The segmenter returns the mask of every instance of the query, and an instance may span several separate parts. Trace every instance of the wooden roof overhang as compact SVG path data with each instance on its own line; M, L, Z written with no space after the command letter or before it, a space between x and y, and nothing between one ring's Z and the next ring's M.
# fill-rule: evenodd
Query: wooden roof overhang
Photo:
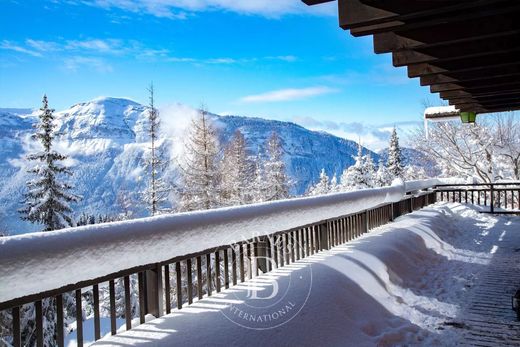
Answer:
M339 23L341 28L348 29L353 36L373 35L374 49L375 53L391 53L394 67L406 66L409 78L419 77L421 85L430 87L431 93L439 93L441 98L447 101L461 111L470 111L480 113L498 112L520 109L520 0L338 0ZM331 0L301 0L310 5L333 1Z

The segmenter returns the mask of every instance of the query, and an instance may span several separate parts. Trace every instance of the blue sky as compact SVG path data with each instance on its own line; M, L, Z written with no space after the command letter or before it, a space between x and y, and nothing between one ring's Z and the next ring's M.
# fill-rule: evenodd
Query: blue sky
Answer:
M210 111L223 114L234 114L295 121L311 128L324 129L351 137L358 127L372 127L420 120L424 98L438 104L439 99L415 80L407 79L405 69L391 67L391 55L374 55L370 37L355 38L338 27L336 2L309 8L298 0L135 0L41 0L19 1L3 0L0 5L0 107L38 107L43 93L47 93L54 108L63 109L75 103L101 96L123 96L145 103L147 99L146 87L153 79L159 106L179 102L196 107L204 103Z

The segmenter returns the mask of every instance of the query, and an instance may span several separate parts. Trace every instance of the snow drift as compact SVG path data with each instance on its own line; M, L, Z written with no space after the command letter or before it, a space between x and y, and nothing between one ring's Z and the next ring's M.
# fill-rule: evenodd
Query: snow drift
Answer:
M479 234L479 225L486 221L492 227L495 217L482 215L468 207L458 204L441 204L400 218L395 222L377 229L355 241L309 257L283 268L251 280L256 286L265 286L267 277L276 277L280 284L312 267L312 289L299 314L282 326L266 330L244 329L228 319L226 314L237 301L252 304L247 296L247 286L238 285L227 291L204 299L128 332L98 341L94 346L163 346L180 345L201 346L210 344L216 346L243 345L245 340L251 346L277 345L376 346L454 346L459 342L460 330L449 328L446 323L458 317L474 273L488 263L492 255L471 250L476 243L470 241ZM306 288L298 287L287 300L296 303L306 296ZM492 232L489 242L493 243L504 230L498 228L484 231L486 235ZM454 246L464 239L462 249Z
M278 231L286 230L374 207L382 203L399 201L405 192L403 184L386 188L371 189L307 198L303 198L212 210L160 216L129 221L87 226L42 233L34 233L0 238L0 279L0 302L23 296L57 288L84 280L91 279L136 266L164 261L176 257Z

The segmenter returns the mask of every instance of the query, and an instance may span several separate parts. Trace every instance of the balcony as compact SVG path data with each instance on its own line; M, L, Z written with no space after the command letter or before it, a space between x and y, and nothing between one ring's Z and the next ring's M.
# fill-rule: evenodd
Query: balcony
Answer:
M54 331L56 345L85 345L97 340L96 346L192 344L239 344L246 336L254 346L269 342L337 345L349 341L360 345L374 343L393 345L414 336L422 343L459 340L469 344L477 338L504 343L518 343L514 329L519 325L509 304L520 277L514 269L519 259L514 245L520 241L515 232L520 224L514 217L496 217L501 214L518 212L519 183L487 185L463 184L437 180L424 180L389 187L216 210L150 218L6 238L0 245L1 270L0 308L11 323L1 332L4 343L16 346L26 345L31 337L23 335L24 323L35 326L34 345L43 346L44 334ZM456 238L449 234L452 222L465 229ZM56 311L56 318L51 321L45 311L50 306ZM34 307L34 316L22 319L28 307ZM75 322L64 318L74 310ZM429 330L423 325L429 322L436 327ZM435 276L426 276L432 270Z

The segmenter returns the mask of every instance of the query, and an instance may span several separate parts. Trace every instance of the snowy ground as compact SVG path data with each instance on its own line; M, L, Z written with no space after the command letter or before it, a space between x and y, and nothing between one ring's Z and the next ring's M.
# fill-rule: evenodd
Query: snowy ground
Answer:
M269 280L276 279L282 289L293 278L305 278L312 270L312 283L299 283L287 299L302 309L294 314L294 318L279 326L273 322L270 329L250 329L239 326L240 318L230 319L235 305L252 303L247 294L247 285L240 285L145 324L125 333L98 341L95 346L141 346L265 345L382 346L452 346L461 341L463 335L457 326L470 302L480 275L486 271L493 257L506 238L508 245L520 246L520 236L513 232L520 232L520 220L513 217L497 217L481 214L474 208L459 204L446 204L442 203L400 218L395 222L375 230L356 241L316 255L252 280L260 288L270 285Z

